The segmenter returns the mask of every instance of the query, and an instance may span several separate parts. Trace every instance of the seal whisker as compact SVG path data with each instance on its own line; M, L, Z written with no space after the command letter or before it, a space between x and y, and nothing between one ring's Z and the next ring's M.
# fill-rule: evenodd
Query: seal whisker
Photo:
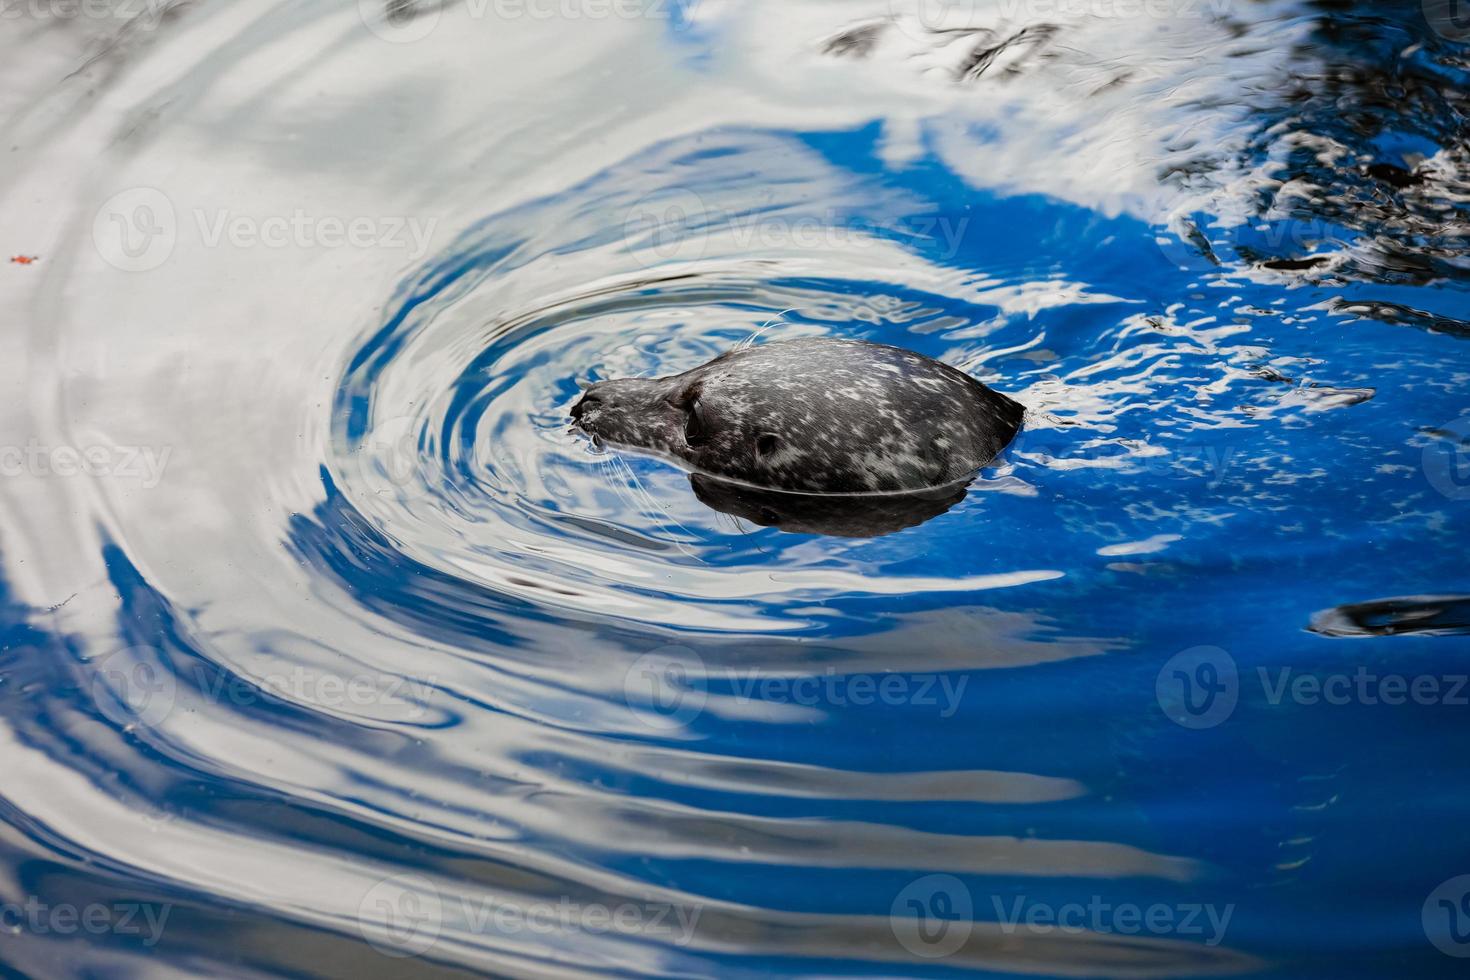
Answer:
M788 313L795 312L800 308L789 308L778 313L759 328L746 339L736 346L735 350L742 350L753 346L756 339Z
M603 468L608 471L609 480L622 501L635 509L642 510L634 488L639 482L638 478L626 461L613 455L609 455L603 458Z
M626 461L609 455L608 461L617 465L613 468L625 479L613 479L614 485L620 496L634 509L646 514L659 513L671 524L695 539L698 535L681 522L643 486L641 479ZM671 537L668 541L686 555L703 564L704 560L677 537Z

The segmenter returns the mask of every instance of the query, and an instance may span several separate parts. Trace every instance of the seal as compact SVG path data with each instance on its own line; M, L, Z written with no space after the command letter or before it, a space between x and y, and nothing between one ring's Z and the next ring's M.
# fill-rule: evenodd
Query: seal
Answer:
M692 472L688 478L697 499L713 509L759 525L793 533L860 538L877 537L920 524L947 511L967 495L969 479L941 487L910 492L849 494L805 493L760 489L744 484Z
M683 374L653 379L617 379L592 384L570 412L578 429L612 445L645 450L683 462L697 473L756 490L814 494L910 493L964 484L1009 444L1021 427L1025 408L955 368L906 349L866 342L825 338L805 338L737 348Z

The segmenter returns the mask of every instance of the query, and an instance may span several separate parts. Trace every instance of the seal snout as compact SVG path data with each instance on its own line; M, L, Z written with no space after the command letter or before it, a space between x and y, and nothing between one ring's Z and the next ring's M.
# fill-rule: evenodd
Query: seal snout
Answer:
M592 423L601 415L627 407L630 401L628 380L623 379L598 382L591 384L571 410L571 417L579 423Z
M571 417L577 422L581 422L588 411L598 409L603 403L601 397L589 390L570 410Z
M666 432L671 420L664 417L669 414L662 402L662 389L654 381L647 379L614 379L591 384L570 411L574 424L588 434L613 442L660 448L670 443Z
M594 382L586 388L582 396L571 410L571 416L579 425L595 423L599 417L616 410L627 401L626 397L619 397L626 384L618 380Z

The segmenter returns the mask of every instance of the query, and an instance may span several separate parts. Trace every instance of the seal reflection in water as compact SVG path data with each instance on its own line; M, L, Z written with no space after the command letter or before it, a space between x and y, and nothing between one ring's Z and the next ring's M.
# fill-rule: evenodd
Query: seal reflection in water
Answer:
M687 463L697 497L713 508L765 525L798 532L870 537L902 529L943 513L962 498L974 474L1009 444L1021 427L1023 406L952 367L908 350L865 342L816 338L785 341L735 349L683 374L654 379L619 379L592 384L571 411L576 425L589 435L614 445L645 450Z

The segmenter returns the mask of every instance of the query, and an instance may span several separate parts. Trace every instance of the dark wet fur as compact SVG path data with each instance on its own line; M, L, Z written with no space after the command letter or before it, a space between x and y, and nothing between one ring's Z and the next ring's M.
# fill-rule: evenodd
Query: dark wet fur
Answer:
M592 385L572 411L581 430L615 445L648 450L683 461L698 472L772 490L844 494L909 492L964 482L1005 448L1020 430L1024 407L950 366L904 349L864 342L816 338L786 341L736 349L684 374L656 379L622 379Z
M698 474L691 474L690 481L697 498L709 507L761 526L776 528L786 532L862 538L876 537L918 525L949 510L966 496L969 481L944 487L905 493L852 495L797 493L759 489Z

